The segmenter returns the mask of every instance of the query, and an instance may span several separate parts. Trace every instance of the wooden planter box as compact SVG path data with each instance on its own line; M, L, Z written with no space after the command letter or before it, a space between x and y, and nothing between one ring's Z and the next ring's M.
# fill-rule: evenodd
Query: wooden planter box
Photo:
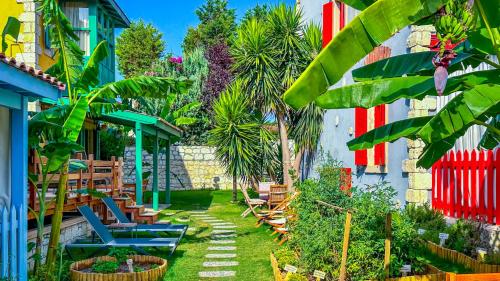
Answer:
M270 255L271 265L273 270L274 280L277 281L283 281L284 279L281 271L278 265L278 262L276 258L272 252Z
M164 276L167 270L167 260L158 257L152 256L133 255L128 257L136 263L145 263L156 264L160 265L156 268L141 272L127 273L112 273L108 274L84 272L78 270L85 269L91 267L95 263L97 259L110 261L115 259L112 257L106 256L79 261L72 264L71 263L70 270L71 281L158 281Z
M443 272L436 268L432 266L428 265L430 269L430 273L425 275L403 277L393 278L386 279L386 281L454 281L452 280L447 280L447 275ZM271 264L273 269L274 279L276 281L284 281L284 275L281 271L278 265L278 262L273 253L271 253L270 256ZM472 280L466 280L469 281L474 281ZM458 281L460 280L455 280Z
M429 250L434 254L445 260L449 261L453 263L460 264L472 270L476 273L496 273L500 272L500 265L495 265L485 264L466 255L457 251L445 248L438 245L429 241L425 241L426 245Z

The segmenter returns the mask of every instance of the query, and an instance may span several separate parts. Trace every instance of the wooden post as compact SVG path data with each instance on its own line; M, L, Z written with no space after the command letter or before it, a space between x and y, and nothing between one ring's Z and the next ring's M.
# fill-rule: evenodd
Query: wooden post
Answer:
M389 279L390 271L390 255L392 235L392 214L388 213L386 217L385 229L386 231L385 247L384 264L385 277Z
M112 198L115 194L116 189L117 191L117 184L116 161L115 156L112 156L111 159L111 175L112 179L111 190L111 196Z
M123 185L123 157L119 157L118 160L117 180L117 185L119 195L120 194L122 193Z
M78 203L82 202L82 196L81 192L83 185L83 171L81 170L78 171L79 176L77 180L77 201ZM76 155L76 159L81 160L83 159L83 157L82 153L77 153Z
M167 205L171 203L171 196L170 191L171 193L170 186L170 144L171 146L170 139L168 139L166 140L167 143L165 151L166 165L165 169L166 174L165 176L166 180L165 193L166 193L165 202Z
M347 260L348 248L350 232L352 215L350 211L347 211L345 224L344 231L343 244L342 255L340 271L339 281L345 281L346 279L346 266Z
M159 157L158 148L158 131L156 131L156 133L154 137L153 148L153 176L152 191L153 195L152 200L153 209L156 211L160 210L159 209L159 205L158 186L158 155Z
M135 199L137 205L142 205L143 203L142 186L142 180L143 182L142 175L143 171L142 166L142 125L138 122L136 122L135 129L135 148L136 148L135 152L136 178L136 194Z

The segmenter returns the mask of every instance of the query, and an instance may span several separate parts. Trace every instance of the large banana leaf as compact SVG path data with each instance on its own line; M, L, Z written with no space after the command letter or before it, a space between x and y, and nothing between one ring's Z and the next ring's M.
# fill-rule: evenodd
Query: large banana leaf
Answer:
M88 100L86 96L81 96L75 104L71 105L71 110L65 121L63 126L67 133L68 137L70 141L76 142L80 133L82 127L87 113L89 109L89 104Z
M189 80L181 78L165 78L146 76L139 76L110 83L109 83L99 88L92 90L88 97L92 101L96 98L113 98L117 97L126 98L133 98L137 96L148 97L163 97L167 95L171 92L176 93L185 93L191 84Z
M377 1L375 0L343 0L342 2L349 6L361 11L364 10Z
M100 63L109 55L109 50L107 41L101 41L94 49L86 64L77 81L76 87L77 87L85 91L87 91L99 85L99 67Z
M84 151L83 147L76 143L68 140L61 140L63 141L51 142L44 146L41 152L43 156L47 157L47 165L46 170L47 168L48 173L54 172L59 170L63 164L68 160L71 154L78 152Z
M403 137L411 139L416 139L416 133L426 124L431 120L432 116L426 116L422 117L411 118L394 122L374 129L352 140L347 143L349 149L352 150L368 149L380 143L387 142L393 142Z
M378 105L391 103L401 98L422 99L429 95L437 96L437 92L435 91L434 80L432 76L411 76L407 77L401 77L364 81L347 86L330 90L315 100L318 106L328 109L361 107L368 108ZM458 76L449 79L446 89L443 95L448 95L455 92L474 87L477 85L491 83L500 84L500 69L493 69L495 70L480 71L468 73Z
M291 87L287 91L284 96L285 102L296 109L304 106L325 92L332 85L339 81L350 68L374 49L392 36L399 30L423 18L433 14L444 4L445 0L379 0L363 11L355 18L328 44Z
M454 145L457 139L464 134L466 130L464 130L440 141L434 143L428 144L427 143L425 147L417 162L417 166L428 169L432 167L432 165L449 151Z
M489 150L493 149L499 145L500 143L500 135L497 134L490 128L489 127L483 135L479 145L479 148L489 149ZM500 130L500 114L495 117L489 122L489 125L497 129L498 130Z
M425 52L421 52L399 55L388 58L363 66L352 71L352 74L355 81L363 81L384 78L400 77L406 75L432 75L435 68L432 63L432 59L436 54L436 52L429 51ZM466 68L469 66L476 67L481 63L480 59L483 59L485 56L481 54L477 54L477 50L471 49L469 48L467 43L462 43L461 45L456 47L457 57L453 59L448 69L449 73Z
M461 132L474 124L475 120L486 121L491 115L496 116L500 109L500 85L490 84L480 85L466 91L454 98L430 120L418 133L418 137L428 144L440 141Z

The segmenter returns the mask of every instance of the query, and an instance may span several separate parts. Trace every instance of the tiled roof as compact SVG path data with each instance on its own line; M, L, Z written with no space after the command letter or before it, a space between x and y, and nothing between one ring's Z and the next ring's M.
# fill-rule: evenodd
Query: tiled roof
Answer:
M20 70L31 75L36 78L37 78L50 84L62 91L65 91L66 85L62 82L57 80L57 78L45 73L41 70L38 70L30 66L28 66L22 62L18 62L13 58L7 57L4 53L0 53L0 62L4 63Z

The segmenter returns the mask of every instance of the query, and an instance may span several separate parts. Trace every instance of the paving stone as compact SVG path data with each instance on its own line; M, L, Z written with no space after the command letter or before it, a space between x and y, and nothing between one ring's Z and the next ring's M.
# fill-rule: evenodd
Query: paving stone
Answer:
M213 217L207 214L194 214L190 216L192 217L207 218L213 218Z
M233 244L237 242L234 240L212 240L208 243L215 244Z
M206 214L206 211L200 210L198 211L190 211L191 214Z
M216 234L229 233L235 233L235 230L229 229L215 229L217 230L212 230L212 234Z
M236 275L236 271L202 271L204 272L199 272L199 277L209 278L228 277L233 277Z
M233 253L226 253L222 254L207 254L206 253L205 258L236 258L237 256L237 254Z
M211 251L233 251L237 249L237 247L235 246L211 246L213 247L208 247L208 250Z
M213 233L212 238L216 239L223 238L228 238L237 237L237 235L235 234L214 234Z
M239 264L239 262L235 261L210 261L208 262L204 262L203 265L205 267L223 267L238 266Z
M234 225L233 223L227 222L215 222L213 223L209 223L213 226L226 225Z
M213 226L214 229L222 229L235 228L238 226L234 225L216 225L218 226Z
M217 222L223 222L223 220L217 219L203 219L201 220L208 223Z

